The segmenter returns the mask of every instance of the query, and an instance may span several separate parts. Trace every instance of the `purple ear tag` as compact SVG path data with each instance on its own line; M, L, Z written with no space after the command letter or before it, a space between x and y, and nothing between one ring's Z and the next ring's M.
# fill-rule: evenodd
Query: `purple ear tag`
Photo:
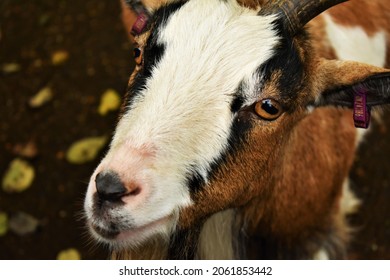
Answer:
M132 32L131 30L132 35L138 35L142 33L146 27L148 23L149 17L147 14L142 12L143 13L138 14L136 21L132 27Z
M367 104L367 93L365 89L361 88L354 94L354 105L353 114L355 127L367 129L369 125L371 115L369 106Z
M142 3L141 0L126 0L126 2L136 14L137 18L133 26L132 27L131 34L134 36L141 35L139 34L143 33L147 26L150 18L150 15L147 10Z

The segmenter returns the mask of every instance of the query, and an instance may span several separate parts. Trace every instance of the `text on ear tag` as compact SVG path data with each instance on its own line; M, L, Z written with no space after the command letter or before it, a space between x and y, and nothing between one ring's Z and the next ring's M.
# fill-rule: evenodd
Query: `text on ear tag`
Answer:
M137 18L136 21L132 27L132 32L131 30L132 35L139 35L143 32L146 27L147 26L149 17L148 16L146 13L140 13Z
M369 106L367 104L367 92L363 89L359 89L359 92L355 92L354 95L354 100L353 115L355 127L367 129L369 125L371 115Z

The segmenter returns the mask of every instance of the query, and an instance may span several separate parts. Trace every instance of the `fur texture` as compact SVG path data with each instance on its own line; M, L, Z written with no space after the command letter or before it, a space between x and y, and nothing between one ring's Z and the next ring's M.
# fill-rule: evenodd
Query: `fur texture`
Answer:
M109 151L92 176L85 201L86 216L92 232L101 241L110 244L114 250L113 258L151 259L230 259L234 258L331 259L345 258L350 232L345 217L357 208L358 202L348 189L347 179L358 143L362 137L354 127L351 109L354 92L363 87L370 89L369 105L390 103L390 74L385 70L388 36L384 26L365 22L357 26L352 11L365 1L339 5L341 9L349 9L352 25L341 19L336 7L312 21L295 36L291 38L277 15L258 16L264 1L208 0L174 1L144 1L144 5L153 14L149 30L135 39L142 52L144 62L137 66L129 82L128 96ZM95 175L107 171L118 173L128 192L118 200L104 201L96 190ZM373 62L377 67L361 63L330 60L334 58ZM373 9L379 20L385 16ZM277 116L271 120L266 117L276 112ZM383 1L376 0L374 7ZM271 111L265 104L272 104Z

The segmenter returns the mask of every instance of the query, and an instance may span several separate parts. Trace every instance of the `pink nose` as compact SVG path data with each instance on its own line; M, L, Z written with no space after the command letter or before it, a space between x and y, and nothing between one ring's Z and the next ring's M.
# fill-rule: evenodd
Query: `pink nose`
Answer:
M128 195L135 196L140 193L140 189L136 188L132 190L127 189L123 182L121 180L118 174L112 171L104 171L106 172L101 172L97 174L95 180L96 188L99 198L103 200L110 201L115 201L119 200L123 197Z

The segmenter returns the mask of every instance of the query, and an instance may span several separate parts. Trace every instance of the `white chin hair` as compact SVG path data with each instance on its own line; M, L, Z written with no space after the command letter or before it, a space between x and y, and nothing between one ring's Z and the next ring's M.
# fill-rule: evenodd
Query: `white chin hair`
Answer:
M90 231L93 237L100 243L107 244L114 250L127 249L136 248L146 243L146 242L154 237L158 237L164 240L169 240L170 237L177 223L177 216L179 215L172 214L142 226L129 230L125 230L121 231L114 236L110 237L105 237L101 234L99 234L95 228L90 225Z

